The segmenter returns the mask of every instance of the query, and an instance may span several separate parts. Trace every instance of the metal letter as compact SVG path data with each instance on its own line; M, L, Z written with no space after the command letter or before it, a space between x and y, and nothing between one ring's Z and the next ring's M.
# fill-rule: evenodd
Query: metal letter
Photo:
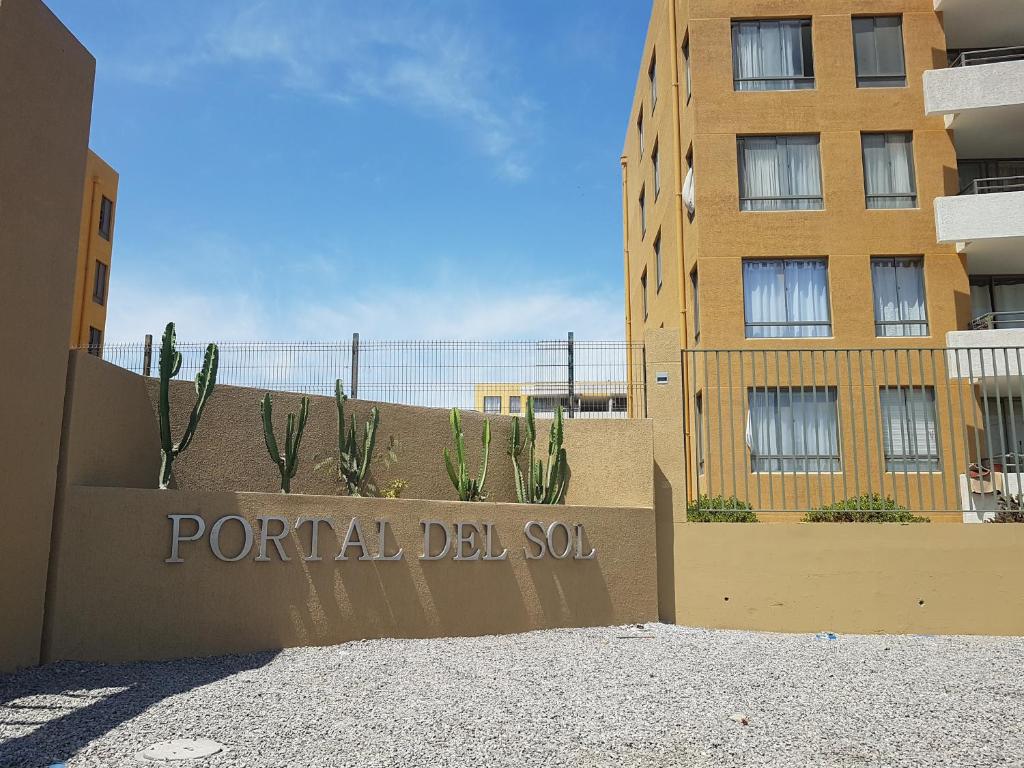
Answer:
M575 527L576 547L574 557L575 560L590 560L595 559L596 554L596 550L592 547L589 554L585 556L582 553L584 538L584 528L583 524L576 524Z
M290 557L285 552L281 540L288 535L290 527L288 520L279 516L260 516L256 518L260 523L260 535L258 556L254 558L256 562L266 562L270 561L267 551L267 545L269 541L273 542L281 561L289 561ZM271 521L281 522L281 530L279 534L273 536L269 535L269 525Z
M318 533L320 523L326 523L334 531L333 523L330 519L322 517L313 517L311 518L301 517L296 521L295 528L297 532L303 523L309 522L311 525L310 556L303 559L307 561L321 561L322 559L319 555L319 538Z
M538 554L531 555L529 546L524 547L524 553L527 560L536 560L543 559L546 551L546 543L544 539L544 528L542 523L535 521L528 521L524 527L524 534L528 540L536 544L539 549ZM530 534L533 527L538 527L540 534L539 538Z
M475 541L476 537L479 533L479 529L475 523L456 522L456 531L455 546L456 552L454 560L478 560L481 556L481 552ZM468 556L463 556L464 548L464 544L468 544L472 549L472 554ZM469 534L465 536L463 532L466 528L470 529Z
M377 555L373 557L374 560L393 561L397 561L403 559L404 549L400 547L397 552L392 555L385 555L386 543L386 531L389 525L386 520L375 520L378 530L378 542L379 546Z
M206 525L204 520L199 515L180 515L172 514L167 516L172 522L172 537L170 557L164 563L180 563L185 561L179 555L179 543L196 541L200 539L205 531ZM193 536L186 538L182 537L180 531L180 524L183 519L189 519L195 521L197 528L196 532Z
M340 551L334 560L348 560L346 553L349 546L356 546L361 550L361 554L357 559L363 561L372 559L364 542L360 524L357 518L352 518Z
M244 558L251 550L253 543L253 532L251 526L244 517L237 515L230 515L218 519L212 526L209 537L211 549L216 558L226 562L236 562ZM244 534L244 540L243 545L238 555L232 558L225 557L221 550L219 538L223 525L230 520L236 520L241 523Z
M559 560L564 559L568 556L573 546L573 539L572 532L568 526L564 523L555 521L549 526L546 533L547 544L552 557ZM555 529L559 527L565 531L566 539L566 545L564 551L560 554L556 551L553 536Z
M483 556L483 560L488 561L497 561L506 560L508 556L508 550L506 547L499 556L493 555L492 542L492 534L494 523L484 523L485 535L485 550Z
M437 520L421 520L424 530L423 553L419 559L422 560L440 560L446 557L451 547L451 539L449 529L445 522ZM441 551L436 555L430 555L430 533L431 527L440 527L444 534L444 545Z

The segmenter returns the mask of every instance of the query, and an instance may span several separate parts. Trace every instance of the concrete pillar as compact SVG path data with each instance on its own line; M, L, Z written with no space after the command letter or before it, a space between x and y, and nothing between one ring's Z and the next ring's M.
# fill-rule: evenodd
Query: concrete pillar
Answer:
M76 260L96 61L40 0L0 0L0 227L0 349L4 349L4 364L0 366L0 411L4 437L0 447L0 672L38 663L64 399Z
M675 548L675 523L686 520L686 467L683 437L683 390L680 337L677 329L653 329L646 332L645 343L648 417L653 420L655 501L658 570L659 614L662 621L672 622L676 621Z

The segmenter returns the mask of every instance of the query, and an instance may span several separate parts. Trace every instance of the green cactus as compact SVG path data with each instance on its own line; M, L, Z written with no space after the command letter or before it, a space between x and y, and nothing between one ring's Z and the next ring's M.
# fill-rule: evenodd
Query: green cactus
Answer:
M483 424L481 465L478 479L470 478L466 467L465 442L459 410L452 408L450 415L451 434L455 444L457 468L453 462L448 447L444 449L444 459L449 477L458 494L460 501L485 501L487 496L485 488L490 440L490 421L485 419Z
M547 464L535 458L536 428L532 396L527 399L526 418L526 429L529 440L528 470L525 476L520 466L520 460L524 447L521 438L520 417L514 417L507 452L513 464L518 503L541 504L560 504L563 500L567 481L568 469L566 452L563 446L563 414L561 406L557 407L550 432Z
M291 482L297 471L299 450L309 410L309 397L303 396L298 416L292 413L287 414L285 449L284 455L280 451L274 433L272 418L272 394L267 393L261 403L261 411L265 443L271 457L279 468L281 479L281 493L290 493Z
M176 349L175 327L173 322L167 324L163 335L159 357L160 388L159 393L158 415L161 443L161 460L159 482L159 489L167 489L171 478L173 460L190 445L209 397L215 387L219 356L218 346L212 343L207 346L201 371L197 374L195 383L196 397L186 429L180 441L174 443L171 432L169 381L181 371L182 355Z
M360 442L357 438L355 414L351 415L347 431L344 412L344 404L347 398L344 393L341 380L336 380L335 395L338 417L338 439L339 473L341 480L346 484L348 496L363 496L366 490L367 474L372 460L380 418L377 406L371 408L369 421L366 422Z

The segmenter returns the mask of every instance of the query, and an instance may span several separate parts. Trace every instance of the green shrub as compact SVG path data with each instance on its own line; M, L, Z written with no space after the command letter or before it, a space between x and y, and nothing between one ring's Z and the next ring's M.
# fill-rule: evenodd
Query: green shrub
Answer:
M928 518L915 515L892 499L873 493L850 498L816 510L808 511L803 518L803 522L834 522L838 523L853 522L886 523L923 523L930 522Z
M735 497L725 497L721 495L710 497L706 495L701 495L698 500L689 502L687 508L687 522L704 522L757 523L758 519L750 504Z

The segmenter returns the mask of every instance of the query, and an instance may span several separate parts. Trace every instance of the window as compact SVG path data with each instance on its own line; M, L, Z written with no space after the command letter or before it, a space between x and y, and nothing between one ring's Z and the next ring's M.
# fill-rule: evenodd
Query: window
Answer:
M703 433L704 429L702 394L698 393L695 399L695 426L694 424L698 474L704 474L705 463L704 460L704 437Z
M625 413L627 410L628 401L626 396L615 396L611 398L611 411L614 413Z
M108 265L98 259L95 263L93 301L100 305L105 305L108 277Z
M657 84L656 55L652 53L652 57L648 72L650 84L650 93L652 108L652 114L657 104Z
M970 279L972 310L972 326L1003 329L1014 328L1024 328L1024 275L993 276L989 275L971 275Z
M791 388L753 389L748 392L749 408L747 430L747 438L752 472L835 472L841 469L838 434L837 393L835 387Z
M1024 404L1019 397L988 397L981 400L981 410L984 417L985 428L980 440L980 451L985 459L997 458L995 464L1002 464L1005 471L1024 472L1021 465L1024 460Z
M902 19L898 16L883 16L879 17L854 17L853 23L856 75L858 87L903 87L907 85L902 32Z
M101 237L109 241L111 237L113 213L113 202L104 195L101 200L98 231Z
M641 278L642 298L643 317L646 322L648 316L648 293L647 289L648 285L647 274L647 270L645 269L642 274Z
M660 194L660 174L659 151L659 141L656 139L652 153L653 179L655 200L657 200Z
M521 396L510 396L508 400L508 412L511 414L517 414L521 413Z
M88 349L88 353L98 357L102 356L102 331L94 327L89 327Z
M689 103L692 93L692 86L690 62L690 57L689 42L688 37L683 44L682 51L684 62L686 103Z
M695 213L695 186L693 166L693 148L691 143L688 149L685 157L686 169L682 189L682 200L687 211L688 220L692 223Z
M826 337L831 335L827 264L825 259L775 259L771 260L744 260L743 265L743 280L746 338L793 338Z
M928 336L928 328L924 286L923 261L922 257L872 257L871 264L876 337Z
M639 146L639 151L642 158L644 151L644 128L643 113L642 108L638 115L637 122L637 130Z
M661 250L661 233L659 231L655 238L653 247L655 256L656 266L656 291L660 292L663 282L663 266Z
M734 87L735 91L771 91L814 88L814 75L811 24L810 19L796 20L767 20L735 21L732 25Z
M694 338L698 339L700 335L700 314L699 295L698 272L696 266L692 271L690 275L692 294L693 317L694 329Z
M738 138L738 158L740 205L742 211L818 210L823 208L819 146L819 137L815 135L796 135L792 136L750 136Z
M642 187L639 198L639 210L641 231L641 235L644 236L646 232L646 211L645 192L645 188Z
M916 387L881 387L880 392L880 403L882 423L882 432L886 470L890 472L903 471L928 472L939 471L940 465L936 420L934 391L932 387L920 386Z
M900 208L915 208L917 204L915 169L913 155L912 133L874 133L862 135L862 148L866 203L868 209Z
M493 414L501 413L501 396L484 396L484 413Z
M1002 186L988 182L995 179L1005 179L1009 177L1024 177L1024 159L964 160L958 159L959 192L981 193L987 190L998 191L1005 191ZM983 183L975 185L976 180ZM1011 181L1018 181L1021 179L1011 179Z

